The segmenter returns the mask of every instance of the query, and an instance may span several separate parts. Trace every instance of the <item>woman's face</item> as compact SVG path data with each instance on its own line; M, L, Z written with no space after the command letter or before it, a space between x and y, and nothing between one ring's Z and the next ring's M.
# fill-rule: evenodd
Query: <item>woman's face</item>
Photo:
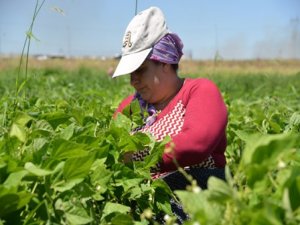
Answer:
M151 60L146 59L142 65L135 71L131 73L130 80L131 85L132 85L145 101L152 104L157 103L163 98L164 92L163 85L164 77L164 72L163 70L164 64L160 63L154 62Z

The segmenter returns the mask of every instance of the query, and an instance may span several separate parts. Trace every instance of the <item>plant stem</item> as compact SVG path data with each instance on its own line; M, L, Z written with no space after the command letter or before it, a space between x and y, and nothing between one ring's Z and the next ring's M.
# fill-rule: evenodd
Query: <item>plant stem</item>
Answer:
M15 97L16 97L14 106L15 104L14 110L15 112L16 104L16 100L20 92L23 88L25 85L27 81L28 67L28 63L30 47L30 42L31 42L33 26L36 18L39 12L45 1L46 0L43 0L41 4L39 4L39 0L37 0L36 3L33 16L29 29L26 34L26 38L23 46L19 64L18 68L18 72L16 80L16 88ZM25 48L26 50L26 54L25 73L25 77L24 81L20 84L19 85L21 71L23 60L23 59L25 52ZM26 93L23 95L26 96ZM27 45L27 49L26 47Z

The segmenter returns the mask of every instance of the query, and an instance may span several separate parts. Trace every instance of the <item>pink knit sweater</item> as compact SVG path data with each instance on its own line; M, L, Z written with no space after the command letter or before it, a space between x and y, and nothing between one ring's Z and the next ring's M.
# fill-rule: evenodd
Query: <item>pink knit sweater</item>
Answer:
M149 132L156 137L158 141L163 139L166 135L170 135L175 146L173 153L164 153L160 167L161 172L173 171L177 169L173 161L174 156L181 167L221 168L225 167L226 161L224 153L226 148L226 138L227 110L220 92L214 83L208 79L200 78L195 79L187 78L184 83L181 89L177 94L159 114L154 124L149 127L141 129L142 131ZM121 112L133 100L133 94L123 100L116 111L116 113Z

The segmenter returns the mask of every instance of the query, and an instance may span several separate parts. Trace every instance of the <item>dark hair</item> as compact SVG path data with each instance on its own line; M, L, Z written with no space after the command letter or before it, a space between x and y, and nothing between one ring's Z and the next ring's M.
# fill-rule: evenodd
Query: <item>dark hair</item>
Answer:
M171 65L175 72L177 72L179 68L179 64L171 64Z
M179 68L179 64L178 63L176 64L170 64L174 71L177 72ZM166 63L155 60L151 60L155 63L158 64L166 64Z

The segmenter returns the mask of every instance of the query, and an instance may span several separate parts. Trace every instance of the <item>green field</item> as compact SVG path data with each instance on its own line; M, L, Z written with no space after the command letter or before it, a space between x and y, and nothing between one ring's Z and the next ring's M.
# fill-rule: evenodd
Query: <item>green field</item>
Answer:
M65 60L29 61L27 74L24 65L18 70L18 59L1 59L0 66L0 224L155 224L155 218L159 213L170 214L166 224L173 224L174 220L170 213L169 200L172 194L163 181L150 179L149 168L158 162L163 150L164 143L157 143L145 134L129 135L131 120L124 116L112 121L112 115L120 100L132 92L127 75L113 80L105 71L116 65L116 61L80 60ZM184 191L175 192L191 219L185 224L235 224L239 225L248 224L278 225L283 224L300 224L300 61L283 61L277 60L269 61L253 60L255 61L183 62L180 66L180 76L207 77L218 85L223 95L229 111L229 122L227 130L228 144L226 155L228 163L227 172L227 183L217 179L209 179L209 190L201 190L193 183ZM120 160L126 151L142 149L146 147L151 148L151 156L142 162L126 165Z

